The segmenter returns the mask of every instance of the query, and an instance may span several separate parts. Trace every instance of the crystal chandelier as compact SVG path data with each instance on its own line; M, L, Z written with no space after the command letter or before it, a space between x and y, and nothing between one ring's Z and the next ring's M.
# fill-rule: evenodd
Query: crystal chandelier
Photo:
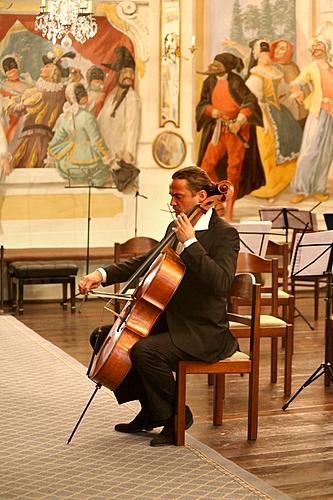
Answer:
M68 48L73 44L69 35L70 33L78 42L83 43L94 36L97 31L97 23L93 16L92 7L92 1L80 0L67 0L63 1L57 0L41 0L40 11L36 16L35 25L35 31L41 30L43 35L55 45L61 38L61 45Z

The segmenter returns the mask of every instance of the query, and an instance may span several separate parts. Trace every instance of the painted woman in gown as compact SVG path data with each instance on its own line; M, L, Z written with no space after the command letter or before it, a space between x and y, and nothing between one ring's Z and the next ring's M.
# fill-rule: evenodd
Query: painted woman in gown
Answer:
M267 41L261 40L256 40L253 45L251 54L252 58L249 69L249 75L246 81L247 86L257 98L263 113L264 127L257 127L257 136L260 155L264 169L266 180L266 184L250 194L262 198L273 198L286 188L294 176L297 158L299 154L302 137L302 129L287 107L281 103L280 98L285 93L284 88L285 83L283 73L272 64L270 57L270 47Z
M55 132L53 137L49 144L48 151L48 158L47 162L48 166L54 165L62 177L66 178L70 181L78 182L97 187L101 187L112 178L111 168L108 163L109 159L109 152L100 133L95 116L86 109L88 102L88 94L82 83L72 83L67 86L66 91L67 102L64 107L64 111L58 120L55 126Z

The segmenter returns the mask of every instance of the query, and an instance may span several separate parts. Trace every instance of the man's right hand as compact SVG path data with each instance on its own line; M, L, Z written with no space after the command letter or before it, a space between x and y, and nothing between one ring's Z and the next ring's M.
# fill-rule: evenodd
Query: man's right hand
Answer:
M95 289L100 286L103 280L102 274L97 270L85 276L80 280L78 285L80 293L85 295L91 290Z

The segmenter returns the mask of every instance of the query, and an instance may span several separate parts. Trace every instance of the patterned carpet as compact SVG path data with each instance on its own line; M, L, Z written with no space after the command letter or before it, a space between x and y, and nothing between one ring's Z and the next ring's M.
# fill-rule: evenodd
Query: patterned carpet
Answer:
M110 391L101 388L94 399L71 443L67 445L67 440L78 418L94 390L94 384L85 376L85 367L11 316L0 316L1 407L0 412L0 500L51 499L95 500L118 499L226 499L287 499L284 495L189 436L185 447L151 448L148 443L152 433L137 435L126 435L115 432L113 428L115 423L132 419L137 409L136 404L118 405Z

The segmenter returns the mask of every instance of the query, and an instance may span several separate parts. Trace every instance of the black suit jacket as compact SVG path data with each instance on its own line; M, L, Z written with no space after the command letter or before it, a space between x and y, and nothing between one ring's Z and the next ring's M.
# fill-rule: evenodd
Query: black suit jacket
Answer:
M196 232L197 241L181 252L180 257L186 267L184 277L165 309L165 318L173 342L178 348L200 360L211 362L228 357L237 349L237 343L229 330L226 315L227 295L233 280L236 270L237 258L239 250L239 238L237 230L222 219L213 211L208 230ZM107 285L128 280L147 256L140 256L105 268L107 275ZM171 231L172 222L167 229L167 234Z

